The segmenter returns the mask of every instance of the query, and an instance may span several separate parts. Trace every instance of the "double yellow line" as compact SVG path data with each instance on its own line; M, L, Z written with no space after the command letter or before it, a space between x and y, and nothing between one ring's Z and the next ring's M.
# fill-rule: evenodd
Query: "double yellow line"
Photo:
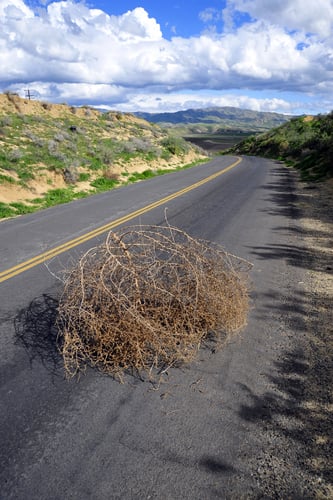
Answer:
M237 158L239 159L224 169L206 178L178 191L129 214L113 221L94 230L84 234L65 243L38 255L4 271L0 272L0 283L5 281L64 252L69 250L85 242L106 232L143 214L191 191L211 181L235 167L241 162L241 158Z

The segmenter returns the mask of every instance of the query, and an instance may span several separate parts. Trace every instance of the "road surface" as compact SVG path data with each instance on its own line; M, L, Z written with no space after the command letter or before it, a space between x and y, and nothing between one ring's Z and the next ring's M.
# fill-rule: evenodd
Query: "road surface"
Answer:
M286 362L302 363L293 347L294 338L302 336L302 312L297 301L302 292L302 267L296 264L293 172L279 164L264 159L244 158L236 166L237 158L219 157L207 164L117 189L113 191L0 223L1 276L0 377L0 498L17 500L156 499L268 498L278 494L304 498L306 486L305 472L296 460L298 441L286 436L283 424L272 427L272 409L279 397L286 400L286 412L281 418L287 418L289 392L279 382L286 376ZM194 363L181 369L170 369L157 386L130 376L123 385L90 369L78 379L66 380L56 344L57 331L54 325L57 303L62 284L57 278L83 252L105 238L105 230L128 219L127 223L162 224L166 215L170 224L179 227L191 235L222 243L226 250L252 261L251 284L251 309L247 327L217 352L202 350ZM47 263L36 264L35 256L49 257L49 249L57 249ZM280 452L286 446L283 465ZM96 228L103 229L94 238Z

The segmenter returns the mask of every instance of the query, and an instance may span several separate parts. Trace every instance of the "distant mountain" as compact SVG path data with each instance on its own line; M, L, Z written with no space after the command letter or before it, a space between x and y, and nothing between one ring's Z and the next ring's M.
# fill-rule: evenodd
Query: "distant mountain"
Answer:
M161 113L152 113L138 112L133 114L150 122L156 123L162 126L169 126L178 127L186 125L194 132L211 133L219 133L226 129L239 130L264 131L280 125L288 121L292 116L269 112L260 112L232 107L210 107L212 108L194 109L190 109L182 111ZM194 125L198 127L193 128Z

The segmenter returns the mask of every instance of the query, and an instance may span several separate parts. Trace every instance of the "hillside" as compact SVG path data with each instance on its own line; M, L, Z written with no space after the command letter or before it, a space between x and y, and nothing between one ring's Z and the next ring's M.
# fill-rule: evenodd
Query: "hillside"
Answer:
M283 160L300 169L303 179L315 180L329 177L333 177L333 112L327 115L310 116L306 116L295 118L283 125L268 132L258 135L249 137L235 146L225 151L224 153L254 155Z
M206 157L202 150L178 137L173 136L159 127L133 115L116 112L103 113L87 106L79 108L23 99L14 94L7 93L0 95L0 218L22 214L112 188L120 185L163 173L167 169L180 168L199 161Z
M182 135L206 133L211 133L216 134L225 132L226 130L237 131L249 131L253 132L258 131L264 131L280 125L286 122L291 117L285 115L269 112L260 112L249 110L245 110L233 107L213 107L202 109L191 109L170 113L136 113L137 116L153 123L157 123L162 126L171 126L183 129Z

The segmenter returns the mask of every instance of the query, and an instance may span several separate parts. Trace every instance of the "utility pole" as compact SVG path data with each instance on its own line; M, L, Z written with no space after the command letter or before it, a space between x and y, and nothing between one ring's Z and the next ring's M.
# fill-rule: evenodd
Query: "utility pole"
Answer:
M31 89L26 89L25 91L26 95L26 99L27 98L30 100L35 97L33 93L29 90Z

